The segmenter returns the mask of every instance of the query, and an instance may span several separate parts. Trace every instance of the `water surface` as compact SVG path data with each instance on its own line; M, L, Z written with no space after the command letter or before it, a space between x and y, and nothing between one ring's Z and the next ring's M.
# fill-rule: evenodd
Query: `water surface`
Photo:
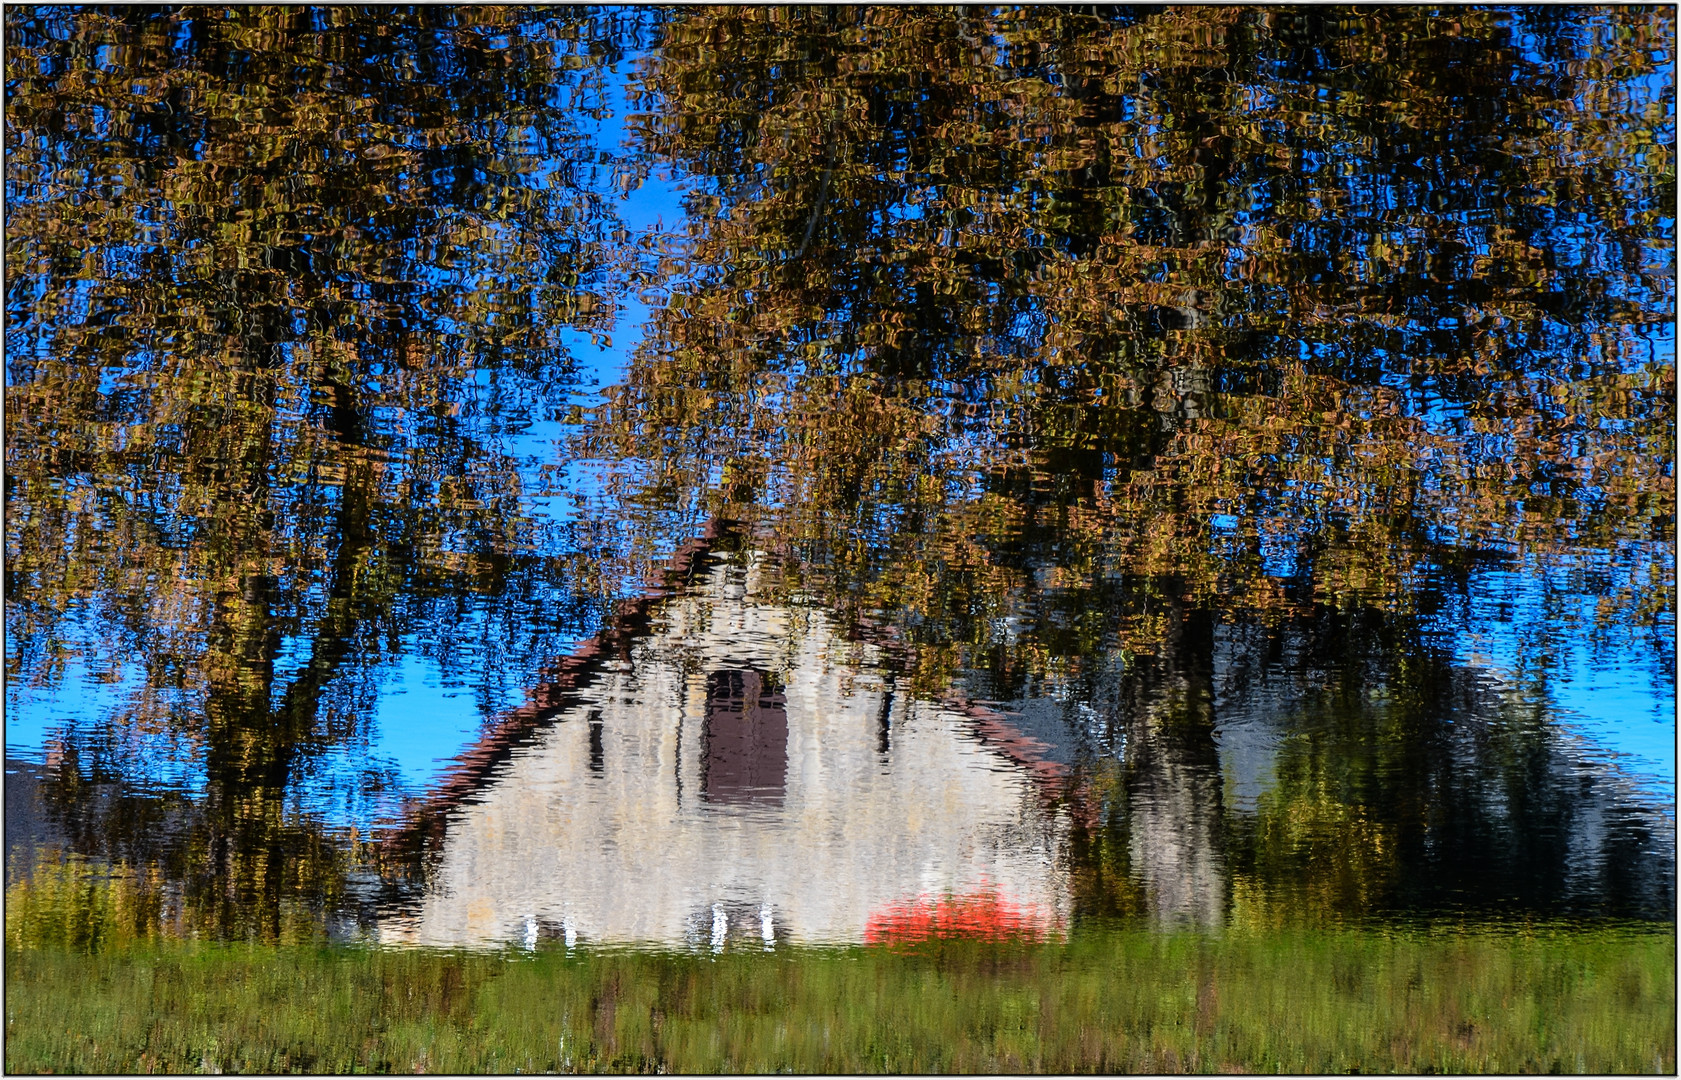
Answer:
M757 949L945 933L1058 937L1095 922L1202 927L1674 918L1674 15L1668 8L756 8L7 8L7 12L6 768L8 888L44 864L83 859L136 891L135 920L160 931L232 938L336 937L439 944L621 943Z

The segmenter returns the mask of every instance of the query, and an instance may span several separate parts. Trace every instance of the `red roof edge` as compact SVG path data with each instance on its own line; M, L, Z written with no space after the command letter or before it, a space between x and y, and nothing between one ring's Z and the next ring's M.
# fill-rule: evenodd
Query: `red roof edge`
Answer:
M580 643L571 653L541 668L539 681L527 693L527 702L487 721L476 741L452 758L428 793L408 803L382 843L389 849L402 849L429 834L441 834L447 812L469 800L494 770L560 712L575 703L574 693L594 677L604 660L628 658L629 642L645 632L654 606L687 584L697 564L731 531L731 524L714 519L697 535L676 548L657 581L645 588L641 596L621 601L607 627Z

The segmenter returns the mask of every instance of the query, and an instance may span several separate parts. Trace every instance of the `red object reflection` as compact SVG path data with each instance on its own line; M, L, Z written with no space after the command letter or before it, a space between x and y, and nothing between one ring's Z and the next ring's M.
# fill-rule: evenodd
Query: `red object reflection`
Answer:
M966 894L923 895L912 899L891 902L871 914L866 922L865 939L866 944L907 944L936 939L1015 940L1043 940L1055 930L1055 920L1035 905L1018 905L1004 898L995 891L982 891Z

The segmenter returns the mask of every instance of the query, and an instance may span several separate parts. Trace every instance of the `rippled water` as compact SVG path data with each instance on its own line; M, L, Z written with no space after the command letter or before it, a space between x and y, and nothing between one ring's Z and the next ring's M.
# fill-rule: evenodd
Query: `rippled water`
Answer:
M471 945L566 943L756 948L948 934L1062 936L1093 920L1203 926L1673 916L1675 760L1674 15L1667 8L673 9L95 9L7 8L6 847L8 890L68 859L130 890L144 932Z

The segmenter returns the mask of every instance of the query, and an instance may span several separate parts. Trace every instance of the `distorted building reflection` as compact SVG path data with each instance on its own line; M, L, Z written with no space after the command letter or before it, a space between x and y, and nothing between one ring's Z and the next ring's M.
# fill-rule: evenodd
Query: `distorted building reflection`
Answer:
M889 914L926 900L1008 910L1014 928L1039 936L1061 931L1071 914L1064 853L1068 822L1025 755L1002 749L959 707L911 699L896 692L875 647L842 638L821 611L764 604L757 597L757 568L715 565L701 582L660 606L649 629L563 712L449 810L440 853L417 904L379 925L382 942L475 947L551 936L567 942L774 946L778 942L859 942Z

